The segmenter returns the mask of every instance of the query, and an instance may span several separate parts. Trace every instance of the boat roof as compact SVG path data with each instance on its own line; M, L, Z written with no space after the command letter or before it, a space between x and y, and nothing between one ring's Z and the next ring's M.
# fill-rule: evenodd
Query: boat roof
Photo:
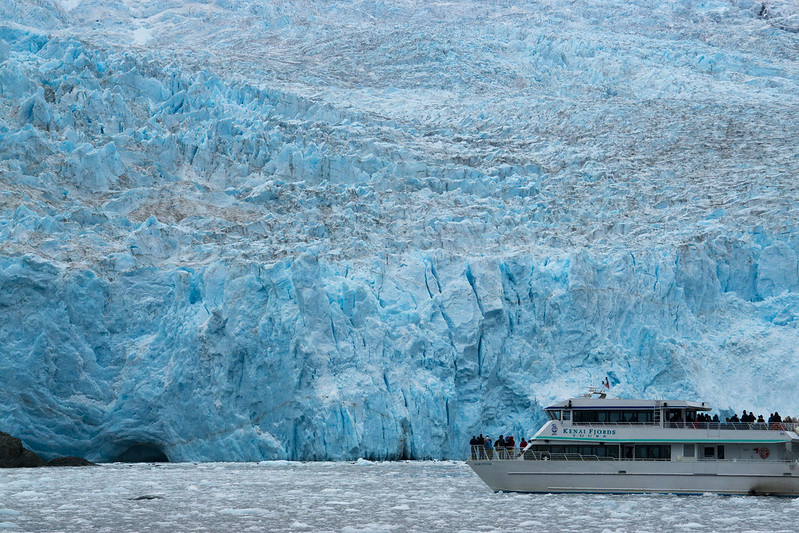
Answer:
M701 411L711 411L712 407L703 403L678 400L655 400L633 399L621 399L605 398L601 399L573 398L555 404L551 406L546 407L545 410L579 409L634 410L653 409L663 407L678 409L685 409Z
M626 410L650 410L662 407L678 409L686 409L700 411L711 411L712 407L703 402L695 402L680 400L630 399L608 398L607 391L591 388L588 394L559 402L551 406L546 407L545 410L579 409Z

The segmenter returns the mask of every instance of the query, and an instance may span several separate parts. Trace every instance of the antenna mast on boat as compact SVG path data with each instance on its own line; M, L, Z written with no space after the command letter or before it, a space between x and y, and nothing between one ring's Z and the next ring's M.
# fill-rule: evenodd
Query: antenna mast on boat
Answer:
M610 386L609 379L607 376L600 386L588 386L588 392L583 397L590 398L596 396L600 399L606 398L609 392Z

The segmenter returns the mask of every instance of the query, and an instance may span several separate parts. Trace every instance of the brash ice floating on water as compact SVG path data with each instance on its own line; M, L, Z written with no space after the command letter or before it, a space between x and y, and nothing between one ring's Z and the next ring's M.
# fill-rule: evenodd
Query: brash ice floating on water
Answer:
M105 461L118 459L221 460L463 457L464 443L475 433L526 435L540 424L540 408L609 374L619 396L701 398L725 411L776 406L795 415L797 329L797 113L796 6L790 1L761 3L612 1L599 5L534 2L499 5L464 1L422 4L253 2L198 4L14 0L0 4L0 400L0 427L45 457L75 455Z
M391 532L399 530L527 531L536 526L546 530L580 532L599 527L614 531L656 532L666 530L712 531L794 531L799 499L703 496L694 498L665 495L637 495L631 496L492 493L463 462L279 462L259 463L136 465L104 465L96 468L59 470L57 483L53 483L53 473L37 469L0 470L0 528L14 530L103 530L113 523L115 530L141 530L143 524L171 531L267 530L274 531L350 531Z

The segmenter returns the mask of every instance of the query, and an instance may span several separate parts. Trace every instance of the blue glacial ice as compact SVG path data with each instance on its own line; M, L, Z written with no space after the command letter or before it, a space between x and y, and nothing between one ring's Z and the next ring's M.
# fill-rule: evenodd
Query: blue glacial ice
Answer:
M647 1L479 3L466 0L430 4L249 2L199 4L13 0L0 7L0 405L0 427L45 457L70 454L108 462L129 453L163 453L171 460L460 458L472 433L530 435L541 421L540 408L611 375L615 395L699 399L723 409L799 414L797 354L799 347L799 237L797 192L799 121L799 10L790 2L721 1L697 3Z

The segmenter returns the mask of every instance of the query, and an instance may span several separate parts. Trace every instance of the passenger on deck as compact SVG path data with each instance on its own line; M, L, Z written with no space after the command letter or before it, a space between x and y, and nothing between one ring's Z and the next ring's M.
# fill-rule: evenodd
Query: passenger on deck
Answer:
M520 443L519 444L520 450L524 450L524 448L526 448L528 444L526 440L522 437L522 439Z
M500 435L495 444L494 447L499 451L503 450L506 447L506 443L503 435Z
M507 437L506 442L506 446L507 448L513 450L511 449L515 448L515 444L514 437L511 435Z
M477 438L473 435L470 440L471 459L477 459Z
M762 414L760 414L757 419L757 423L765 423L765 420Z
M486 436L485 441L485 446L486 454L488 459L493 459L493 444L490 438Z
M713 422L719 422L720 420L718 414L714 414L714 415L712 419Z

